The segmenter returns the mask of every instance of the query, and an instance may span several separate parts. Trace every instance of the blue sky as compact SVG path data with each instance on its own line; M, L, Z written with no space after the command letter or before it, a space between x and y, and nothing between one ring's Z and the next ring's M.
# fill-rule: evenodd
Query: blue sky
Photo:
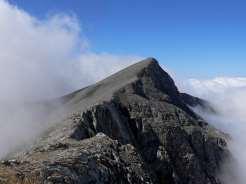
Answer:
M83 32L89 40L92 50L96 52L105 52L117 54L128 55L151 56L155 57L164 65L175 72L187 77L194 77L203 78L219 76L246 76L246 1L232 0L130 0L43 0L39 1L27 0L8 0L12 3L25 10L34 16L44 19L47 15L57 13L64 13L75 14L79 19Z

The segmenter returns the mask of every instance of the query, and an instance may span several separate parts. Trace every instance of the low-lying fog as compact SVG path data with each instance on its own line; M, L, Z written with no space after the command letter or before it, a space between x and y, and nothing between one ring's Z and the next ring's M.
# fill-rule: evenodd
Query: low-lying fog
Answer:
M17 7L4 0L0 0L0 92L0 158L3 158L8 153L28 143L36 138L48 125L42 120L44 111L33 109L30 105L43 100L58 97L97 81L134 62L140 60L140 57L132 56L123 56L104 53L95 53L90 50L89 41L85 37L78 21L75 15L55 14L40 20Z
M246 180L246 174L245 176L246 166L246 78L217 78L209 80L198 80L194 79L187 81L184 87L188 93L198 96L205 99L211 103L215 107L219 114L208 114L199 110L200 109L195 109L202 117L215 126L219 129L225 131L223 132L229 133L232 139L229 145L230 150L234 158L234 162L226 164L222 173L221 172L221 176L225 184L244 184Z

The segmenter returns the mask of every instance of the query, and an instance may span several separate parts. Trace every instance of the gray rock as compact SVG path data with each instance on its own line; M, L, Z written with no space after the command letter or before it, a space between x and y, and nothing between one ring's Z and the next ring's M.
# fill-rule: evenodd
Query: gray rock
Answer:
M180 97L183 102L187 105L194 108L194 107L198 107L202 109L203 111L207 111L209 113L217 113L213 106L208 102L204 100L193 96L186 93L180 93Z
M10 165L0 164L0 179L6 183L26 182L49 184L61 183L68 184L114 183L127 184L139 183L182 184L221 184L217 175L224 161L230 154L227 148L226 135L212 127L193 112L187 105L203 102L195 98L180 93L169 75L160 67L155 59L148 58L117 73L96 84L75 92L60 99L62 112L63 118L56 126L52 127L34 144L32 148L16 155ZM3 169L6 174L1 173Z

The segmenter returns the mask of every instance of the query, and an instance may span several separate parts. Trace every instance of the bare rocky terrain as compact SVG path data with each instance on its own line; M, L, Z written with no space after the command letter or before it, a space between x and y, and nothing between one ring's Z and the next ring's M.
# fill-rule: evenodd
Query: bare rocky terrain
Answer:
M213 111L209 104L202 100L187 94L180 93L171 77L161 68L156 60L152 58L147 59L133 65L97 83L56 100L56 105L46 105L52 108L53 116L57 116L56 123L42 134L38 140L29 148L13 154L0 163L0 184L17 183L27 184L31 183L40 184L134 184L146 183L151 184L221 184L218 174L225 159L230 156L227 146L227 136L222 132L216 129L193 112L190 106L199 105L203 108Z

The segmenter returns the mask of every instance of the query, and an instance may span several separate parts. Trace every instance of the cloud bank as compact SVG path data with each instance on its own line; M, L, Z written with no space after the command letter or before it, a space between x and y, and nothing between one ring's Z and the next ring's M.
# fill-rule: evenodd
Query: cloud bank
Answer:
M41 20L33 16L16 6L12 5L4 0L0 0L0 92L0 159L11 151L35 138L45 128L42 124L38 124L37 118L31 110L24 109L20 104L24 102L30 102L57 97L74 90L97 81L134 62L141 59L139 56L123 56L107 53L95 53L91 51L88 40L83 34L80 24L75 15L57 14L47 17Z
M246 166L246 78L237 78L221 77L216 79L204 80L192 79L187 81L183 87L185 91L210 101L219 113L218 115L207 114L203 112L200 112L201 117L202 116L209 122L228 133L232 136L232 140L229 145L230 150L234 158L234 162L227 165L222 174L222 178L225 184L244 184L246 180L246 174L245 176ZM233 170L233 173L230 171Z
M32 16L23 10L10 4L6 1L0 0L0 55L0 79L1 87L0 98L9 100L10 96L13 98L38 98L46 96L57 96L72 89L79 88L83 86L96 81L110 74L114 71L122 68L139 59L141 57L129 56L121 56L104 53L94 53L90 51L88 40L82 33L81 26L79 22L74 15L56 14L40 20Z

